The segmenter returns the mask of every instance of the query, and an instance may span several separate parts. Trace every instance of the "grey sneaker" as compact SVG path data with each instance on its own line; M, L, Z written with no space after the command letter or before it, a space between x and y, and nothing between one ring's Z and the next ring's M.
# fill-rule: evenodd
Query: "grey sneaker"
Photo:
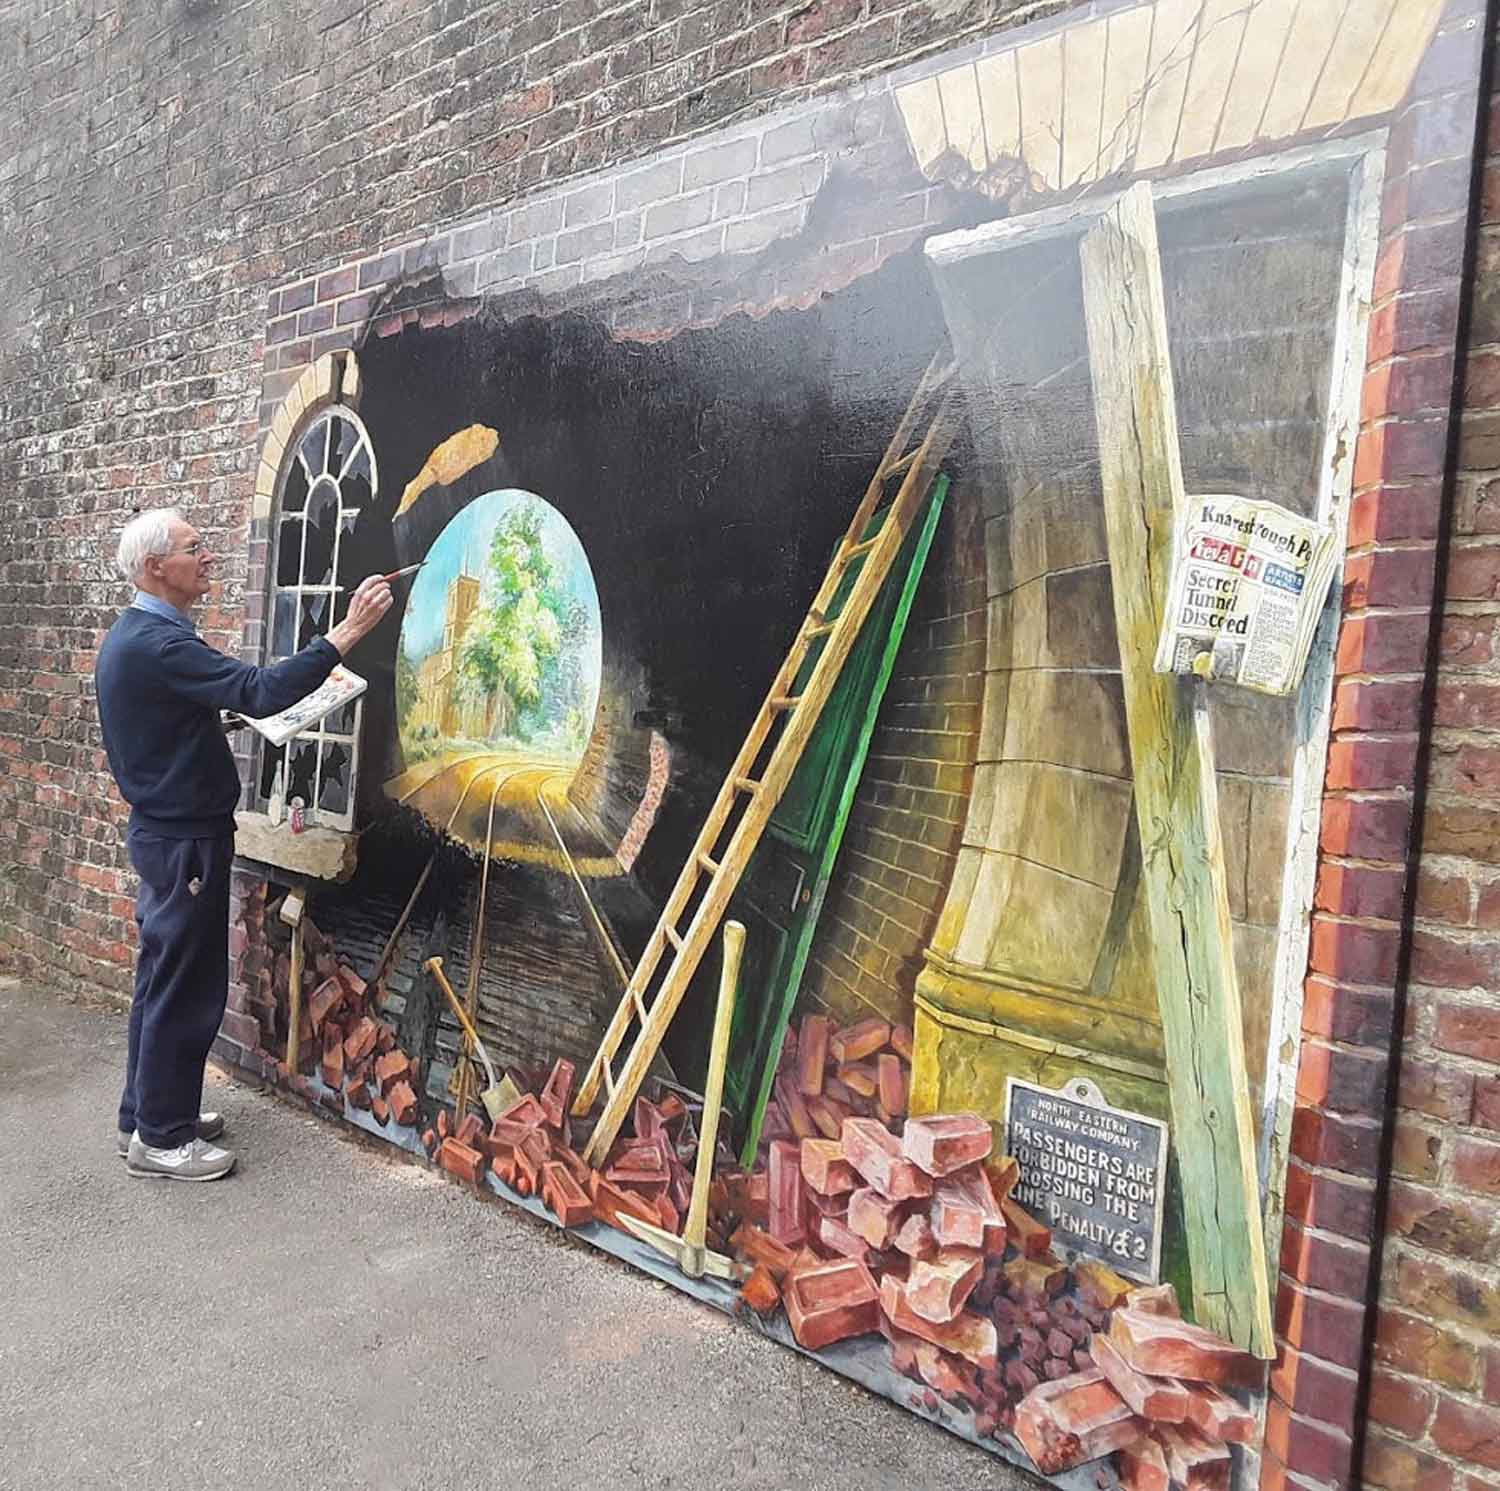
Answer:
M146 1145L136 1133L132 1136L127 1157L127 1170L132 1176L194 1181L212 1181L228 1174L235 1166L235 1153L197 1138L177 1148L155 1148Z
M216 1112L202 1112L199 1117L196 1130L196 1137L209 1141L217 1140L225 1131L225 1121L222 1115ZM120 1129L116 1135L116 1152L121 1159L126 1158L128 1154L132 1135L131 1131Z

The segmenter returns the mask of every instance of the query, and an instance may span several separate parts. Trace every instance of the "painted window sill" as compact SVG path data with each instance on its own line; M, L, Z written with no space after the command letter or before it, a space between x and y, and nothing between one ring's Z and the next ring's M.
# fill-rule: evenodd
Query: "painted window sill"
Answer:
M236 858L305 877L341 883L348 881L353 875L357 860L358 833L317 826L307 828L301 834L293 833L287 819L274 826L265 813L238 811L236 815Z

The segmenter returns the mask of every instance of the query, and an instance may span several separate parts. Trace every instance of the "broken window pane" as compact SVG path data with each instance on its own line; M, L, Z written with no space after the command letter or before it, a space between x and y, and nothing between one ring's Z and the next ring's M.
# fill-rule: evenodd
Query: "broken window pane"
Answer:
M282 495L282 510L286 513L300 513L304 508L308 490L308 482L304 469L299 461L293 461L287 473Z
M342 473L345 464L359 437L357 431L350 421L335 417L329 420L333 444L333 458L328 469L336 476Z
M284 748L274 746L266 741L262 750L259 781L259 797L263 800L269 800L273 789L276 771L284 757Z
M299 633L298 650L307 645L316 637L324 634L327 629L326 622L329 598L325 592L304 592L302 598L302 618Z
M315 424L302 441L299 450L300 457L311 479L325 473L326 467L328 436L328 423L324 421Z
M326 717L323 728L326 734L352 736L357 700L350 700Z
M334 742L323 747L320 793L317 807L322 811L341 814L348 809L348 772L349 752L347 747Z
M292 586L297 584L300 577L303 518L296 516L282 518L279 531L277 562L277 585Z
M273 657L286 657L297 651L296 637L297 595L295 591L278 591L275 596L271 642L271 653Z
M314 742L299 736L288 745L290 756L289 776L286 788L286 801L289 808L293 797L301 797L304 806L310 806L314 783L314 775L317 764L317 748Z

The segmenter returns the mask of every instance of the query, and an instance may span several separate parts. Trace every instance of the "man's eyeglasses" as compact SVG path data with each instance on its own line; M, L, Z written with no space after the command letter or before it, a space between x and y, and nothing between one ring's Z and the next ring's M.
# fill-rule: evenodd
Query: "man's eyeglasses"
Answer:
M175 549L171 552L196 556L201 553L203 549L203 545L201 541L195 540L183 546L179 549Z

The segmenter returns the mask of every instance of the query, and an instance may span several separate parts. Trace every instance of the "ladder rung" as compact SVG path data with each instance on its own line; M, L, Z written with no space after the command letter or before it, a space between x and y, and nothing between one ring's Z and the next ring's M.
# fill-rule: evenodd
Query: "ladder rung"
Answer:
M803 637L812 640L832 632L837 624L833 621L823 621L806 628Z
M720 867L717 861L713 860L707 853L701 853L697 856L697 860L701 867L707 871L710 875L716 875Z
M638 988L631 986L630 991L642 1027L647 1023L648 1013L641 993Z
M879 542L882 535L878 534L875 537L854 545L847 549L842 557L846 564L856 558L860 557L874 549Z
M782 696L774 696L769 700L772 710L785 711L793 709L801 701L801 695L784 695Z
M615 1090L615 1084L609 1064L607 1060L602 1063L602 1073L604 1085L609 1096L613 1097Z
M664 936L674 949L680 952L683 946L683 940L673 927L667 926L663 926L663 933Z
M918 458L922 451L923 446L919 445L883 468L880 475L882 481L887 480L891 477L905 472Z
M735 777L732 783L737 791L751 795L756 795L760 790L760 783L745 777Z

